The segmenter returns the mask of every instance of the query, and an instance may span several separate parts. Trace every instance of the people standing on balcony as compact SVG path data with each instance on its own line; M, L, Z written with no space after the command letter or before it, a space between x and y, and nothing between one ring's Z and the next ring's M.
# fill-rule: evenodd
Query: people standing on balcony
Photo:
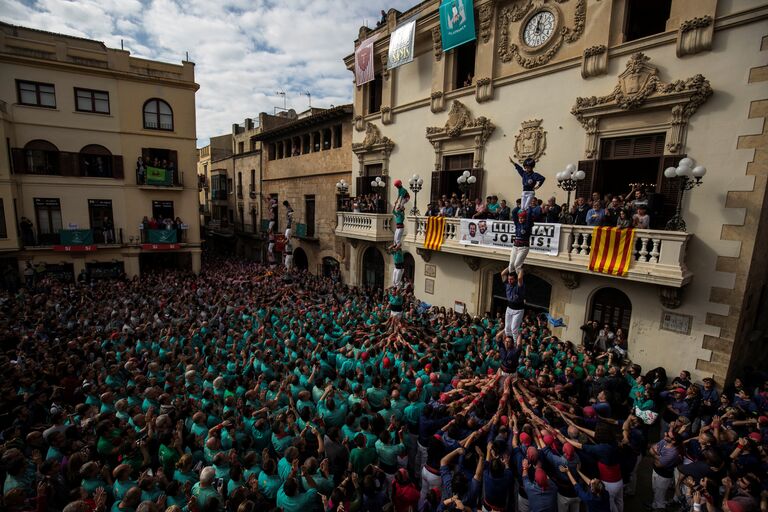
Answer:
M597 200L592 203L592 207L587 213L587 218L586 218L588 226L601 226L602 222L605 212L601 204L600 200Z
M622 208L622 209L618 210L618 213L616 221L616 227L622 229L632 227L633 221L629 216L626 210Z
M630 192L625 196L624 200L626 205L632 214L637 213L637 212L641 206L648 207L649 205L649 200L642 186L638 184L633 184Z
M102 228L101 226L102 233L103 243L108 244L114 243L114 227L112 221L109 217L105 216L102 221Z
M633 227L637 229L649 229L650 223L650 217L647 212L647 206L642 204L637 208L637 213L633 214L632 221Z
M583 197L578 197L576 201L571 209L571 213L574 219L574 225L587 225L587 215L589 210L589 206Z
M137 182L140 186L146 183L146 166L141 156L139 156L137 160L136 168L137 178Z
M288 201L284 200L282 204L286 209L286 227L284 235L286 240L290 240L292 233L292 226L294 214L294 210Z
M542 214L544 218L544 222L549 223L559 223L562 209L557 203L556 198L553 196L548 199L546 204L542 208Z
M525 209L530 205L534 196L534 192L543 185L545 178L541 174L534 172L534 168L537 162L532 158L526 158L522 167L510 158L510 162L512 162L519 175L521 176L522 182L521 207Z
M513 238L513 246L510 252L509 264L507 268L509 272L521 272L523 264L529 252L530 240L534 223L534 215L532 207L525 209L517 207L510 213L515 226L515 232Z
M497 219L501 221L509 221L511 216L511 210L507 204L506 200L501 200L500 205L498 212Z
M22 237L23 244L26 246L35 246L35 239L33 225L32 221L26 217L22 215L20 222L20 229Z

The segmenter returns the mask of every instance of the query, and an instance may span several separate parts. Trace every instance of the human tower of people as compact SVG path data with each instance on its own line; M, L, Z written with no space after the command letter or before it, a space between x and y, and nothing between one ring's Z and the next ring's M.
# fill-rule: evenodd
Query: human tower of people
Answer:
M584 345L557 338L544 318L517 311L524 302L523 269L510 264L507 291L510 308L504 318L475 317L421 304L404 284L387 291L348 287L330 278L235 260L206 259L200 275L168 271L135 278L66 285L45 277L14 294L0 294L0 420L3 511L128 512L252 512L265 510L345 512L528 511L622 511L625 494L649 501L648 508L742 512L767 508L768 380L757 371L719 391L711 378L697 385L685 371L669 383L663 367L646 372L596 342L588 325ZM652 473L652 491L637 484L639 471ZM401 250L402 231L398 232L392 251ZM406 192L397 198L399 209L408 201Z

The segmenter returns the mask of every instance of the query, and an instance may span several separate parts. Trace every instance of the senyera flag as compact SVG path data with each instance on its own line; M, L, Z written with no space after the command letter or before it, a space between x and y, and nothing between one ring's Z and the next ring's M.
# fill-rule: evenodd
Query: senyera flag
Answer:
M634 229L630 228L624 229L613 227L595 227L592 235L590 255L589 270L596 272L618 276L626 276L632 257L634 246Z
M376 37L371 37L362 42L355 51L355 77L356 85L359 86L374 80L374 44Z
M424 245L425 249L436 251L440 251L444 238L445 217L441 216L428 216L427 228Z

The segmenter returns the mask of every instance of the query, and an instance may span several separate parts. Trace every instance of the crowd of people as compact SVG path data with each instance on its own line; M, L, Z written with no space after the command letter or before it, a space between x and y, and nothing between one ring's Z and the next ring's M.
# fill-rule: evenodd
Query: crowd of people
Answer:
M546 318L526 313L513 333L503 318L475 317L422 304L403 287L397 292L348 287L330 279L237 261L205 261L201 275L170 271L135 278L64 285L45 277L16 293L0 295L0 370L5 376L0 386L2 508L9 511L124 512L303 511L352 512L405 511L620 511L625 494L649 498L651 491L636 486L641 457L651 458L653 508L741 512L767 507L768 388L765 373L750 374L722 389L710 379L695 384L687 372L670 381L661 367L645 373L629 360L633 351L609 350L598 325L584 326L586 344L555 337ZM521 283L509 276L510 304L520 298ZM392 303L401 311L394 322Z

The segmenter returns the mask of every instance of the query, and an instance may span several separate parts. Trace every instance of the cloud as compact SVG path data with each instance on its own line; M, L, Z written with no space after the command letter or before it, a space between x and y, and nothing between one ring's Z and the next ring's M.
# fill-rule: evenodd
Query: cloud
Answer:
M366 19L369 28L375 26L381 9L395 8L404 11L416 4L419 0L219 0L215 2L208 0L0 0L0 19L9 23L103 41L107 46L119 48L121 39L134 56L179 63L187 52L195 65L196 80L201 86L196 98L198 145L204 145L211 136L229 132L232 124L282 105L282 98L275 95L278 90L286 91L288 107L301 111L308 107L305 91L311 92L313 106L330 106L352 101L352 76L341 60L351 52L360 27Z

